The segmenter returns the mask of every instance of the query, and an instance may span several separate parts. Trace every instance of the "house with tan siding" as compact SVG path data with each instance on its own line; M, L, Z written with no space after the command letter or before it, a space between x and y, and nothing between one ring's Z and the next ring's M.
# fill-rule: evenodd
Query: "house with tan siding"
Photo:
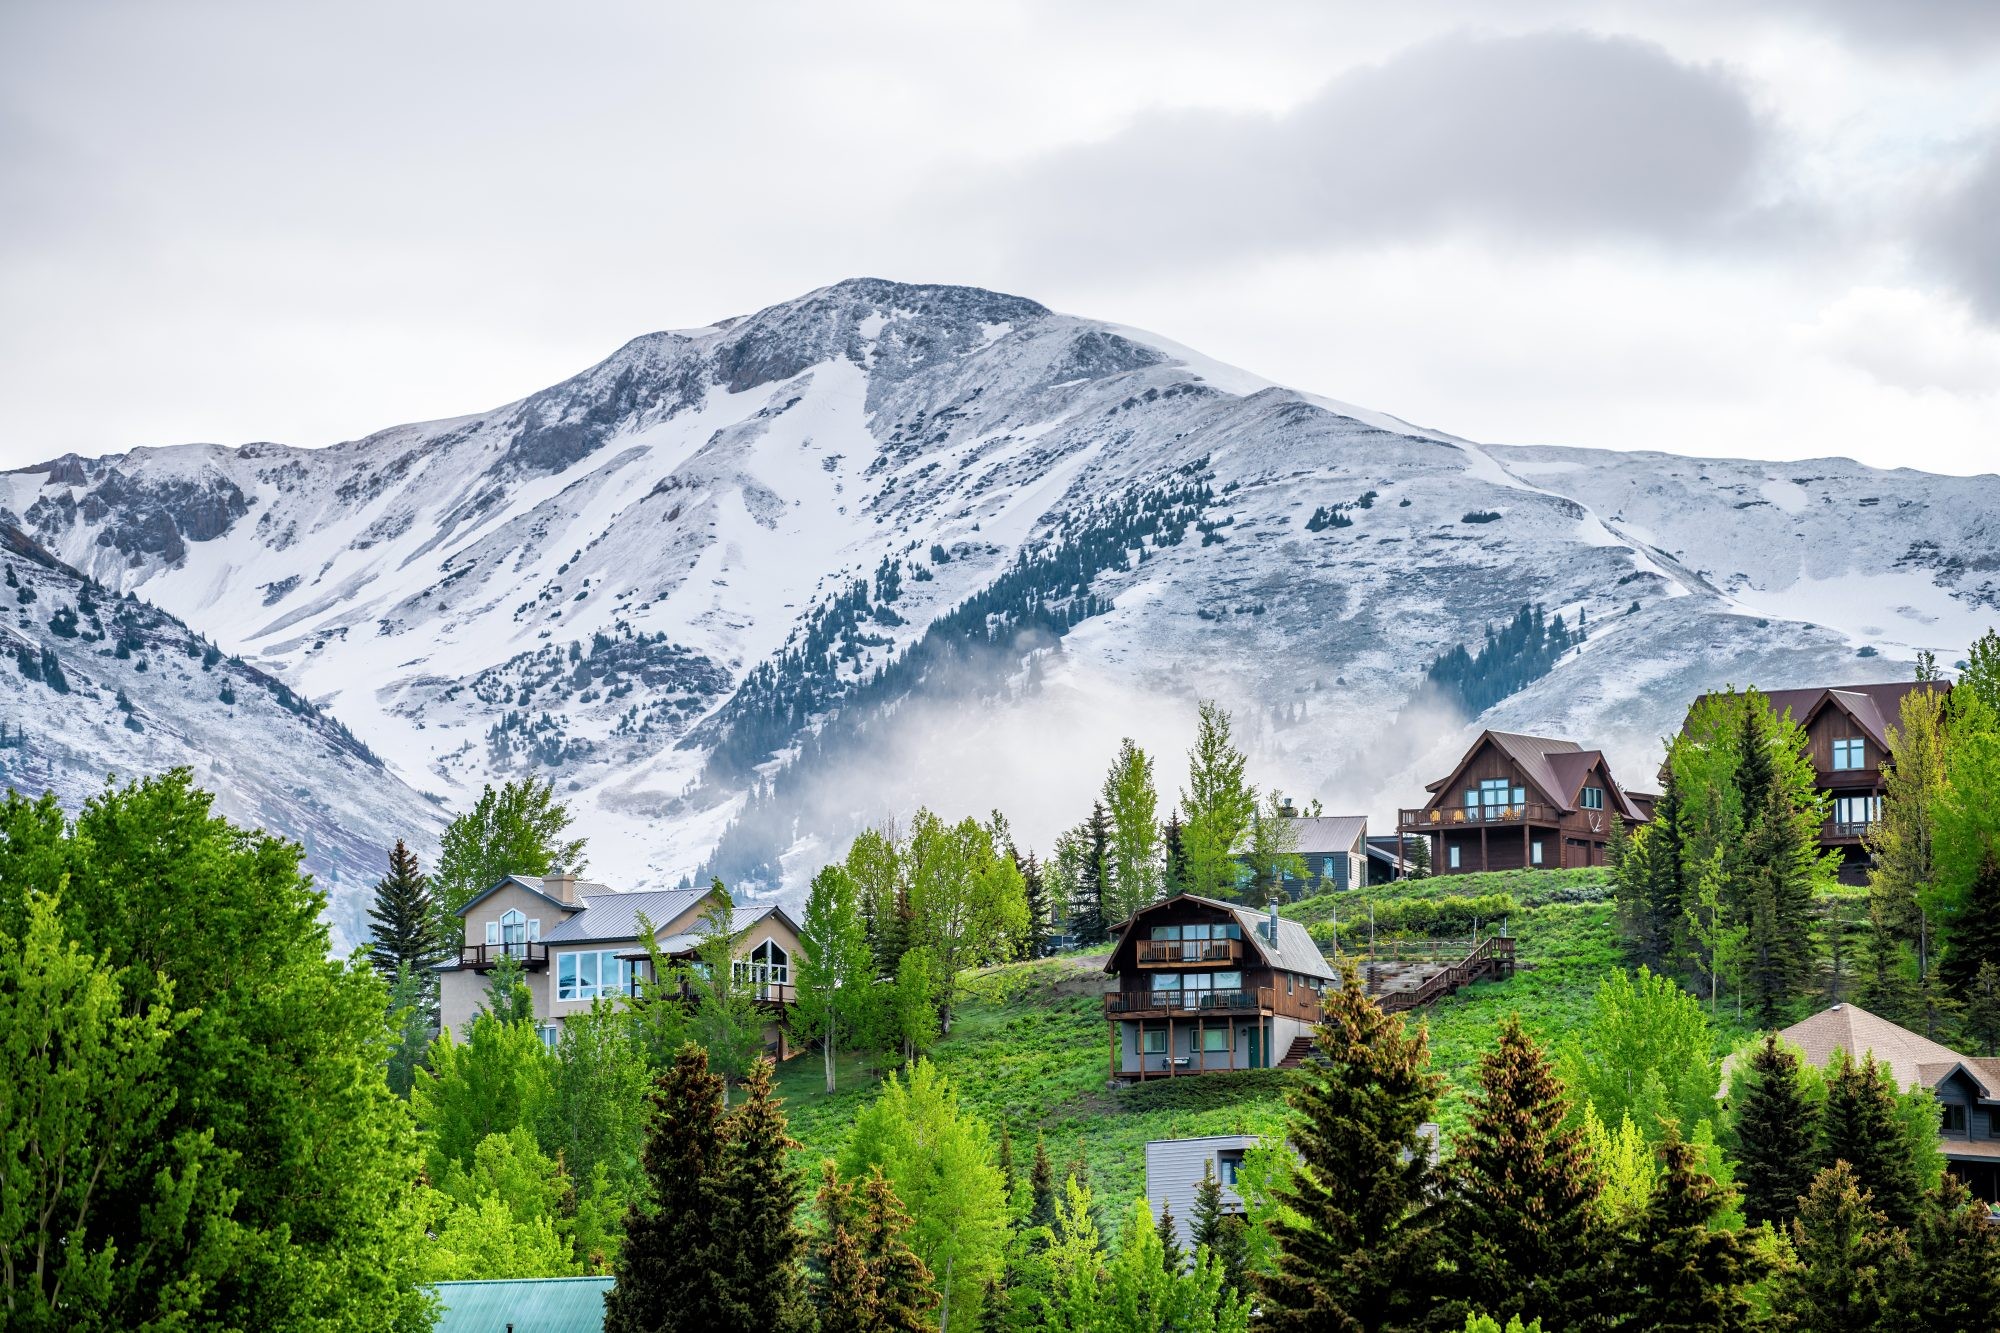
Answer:
M509 875L466 903L457 913L466 925L458 956L439 965L440 1019L443 1030L460 1040L485 999L491 971L505 957L520 963L542 1040L554 1046L566 1019L600 1000L628 1003L652 977L651 953L641 932L650 925L653 945L664 959L694 965L701 940L702 919L712 903L712 888L617 892L604 885L559 872L546 876ZM775 903L735 906L730 926L738 939L737 979L756 988L756 999L772 1018L766 1031L766 1048L780 1060L792 1054L784 1021L794 995L792 970L798 950L798 925Z

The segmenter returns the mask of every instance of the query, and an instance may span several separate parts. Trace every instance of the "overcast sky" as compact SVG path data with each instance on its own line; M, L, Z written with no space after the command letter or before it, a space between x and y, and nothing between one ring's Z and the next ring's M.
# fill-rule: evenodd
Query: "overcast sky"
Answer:
M745 3L136 3L12 0L0 8L0 465L179 441L330 443L395 423L481 410L563 378L645 330L701 325L855 275L984 285L1155 332L1272 378L1477 439L1783 458L1828 455L1960 473L2000 470L2000 0L1402 0L1398 3Z

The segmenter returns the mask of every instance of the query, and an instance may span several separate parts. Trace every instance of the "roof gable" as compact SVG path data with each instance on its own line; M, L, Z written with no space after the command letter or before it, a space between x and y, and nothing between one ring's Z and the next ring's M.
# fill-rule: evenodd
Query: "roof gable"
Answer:
M1119 962L1136 939L1135 927L1148 916L1177 903L1192 903L1214 909L1236 921L1247 945L1253 949L1261 965L1327 981L1336 980L1336 975L1302 923L1279 917L1276 941L1263 934L1270 918L1242 905L1184 892L1150 905L1114 927L1120 935L1103 968L1107 974L1115 974L1134 964Z
M1857 1060L1872 1054L1878 1063L1888 1066L1900 1089L1932 1085L1956 1067L1987 1088L1989 1098L2000 1091L1978 1075L1976 1061L1849 1002L1833 1005L1779 1032L1777 1036L1798 1047L1816 1066L1825 1067L1837 1051Z
M543 881L541 877L509 874L470 899L453 913L463 918L473 907L508 886L517 887L545 901L564 913L578 913L584 909L580 903L566 902L546 892L542 887ZM578 888L591 887L603 889L602 885L587 885L579 881Z
M667 928L713 891L706 889L608 891L590 895L583 900L583 908L541 937L545 945L638 939L639 931L638 917L643 914L656 931Z
M1447 777L1427 785L1426 790L1442 795L1457 782L1463 773L1488 746L1495 748L1521 772L1524 782L1538 792L1543 803L1566 809L1571 807L1556 794L1562 784L1550 766L1551 755L1579 753L1582 749L1576 743L1566 740L1487 730L1472 745Z

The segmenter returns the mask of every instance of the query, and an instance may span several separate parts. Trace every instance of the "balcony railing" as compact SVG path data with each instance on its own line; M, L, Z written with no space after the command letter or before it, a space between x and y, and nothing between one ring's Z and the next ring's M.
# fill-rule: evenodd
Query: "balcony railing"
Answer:
M1277 1014L1317 1023L1321 1015L1319 996L1310 987L1300 986L1291 991L1269 987L1233 990L1115 991L1105 994L1105 1015L1110 1019L1150 1016L1210 1016L1240 1014Z
M1823 824L1822 837L1827 839L1866 838L1878 821L1872 820L1862 820L1858 821L1833 819Z
M490 971L504 957L510 956L516 959L525 971L540 971L548 966L547 946L537 941L466 944L460 948L459 965L480 972Z
M1538 803L1519 803L1502 806L1448 806L1435 809L1423 808L1399 810L1398 826L1403 831L1435 832L1452 828L1509 825L1519 826L1524 823L1557 824L1562 821L1563 811Z
M1239 962L1243 956L1241 939L1221 939L1217 940L1142 940L1137 943L1137 962L1139 966L1181 966L1199 964L1226 964Z

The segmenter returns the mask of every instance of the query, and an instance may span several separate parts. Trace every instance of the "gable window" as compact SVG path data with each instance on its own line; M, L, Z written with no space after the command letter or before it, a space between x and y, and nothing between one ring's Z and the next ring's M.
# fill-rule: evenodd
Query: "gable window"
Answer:
M765 939L744 958L737 960L734 965L735 978L740 984L755 985L761 993L771 985L789 985L789 957L785 950L773 940Z
M527 920L519 910L509 909L500 918L497 924L499 935L497 942L491 938L492 933L489 929L489 942L496 942L504 945L507 954L517 957L525 957L525 945L528 941Z
M1581 789L1581 805L1583 809L1600 810L1604 809L1604 792L1601 787L1587 786Z
M1966 1134L1968 1125L1967 1108L1963 1103L1947 1102L1941 1105L1941 1131L1948 1134Z
M1848 771L1859 770L1865 767L1865 741L1858 737L1835 739L1832 744L1832 768L1836 771Z
M1477 808L1480 813L1475 817L1490 820L1512 817L1515 808L1525 805L1525 790L1505 778L1481 780L1476 790L1468 789L1466 793L1466 803L1469 808Z

